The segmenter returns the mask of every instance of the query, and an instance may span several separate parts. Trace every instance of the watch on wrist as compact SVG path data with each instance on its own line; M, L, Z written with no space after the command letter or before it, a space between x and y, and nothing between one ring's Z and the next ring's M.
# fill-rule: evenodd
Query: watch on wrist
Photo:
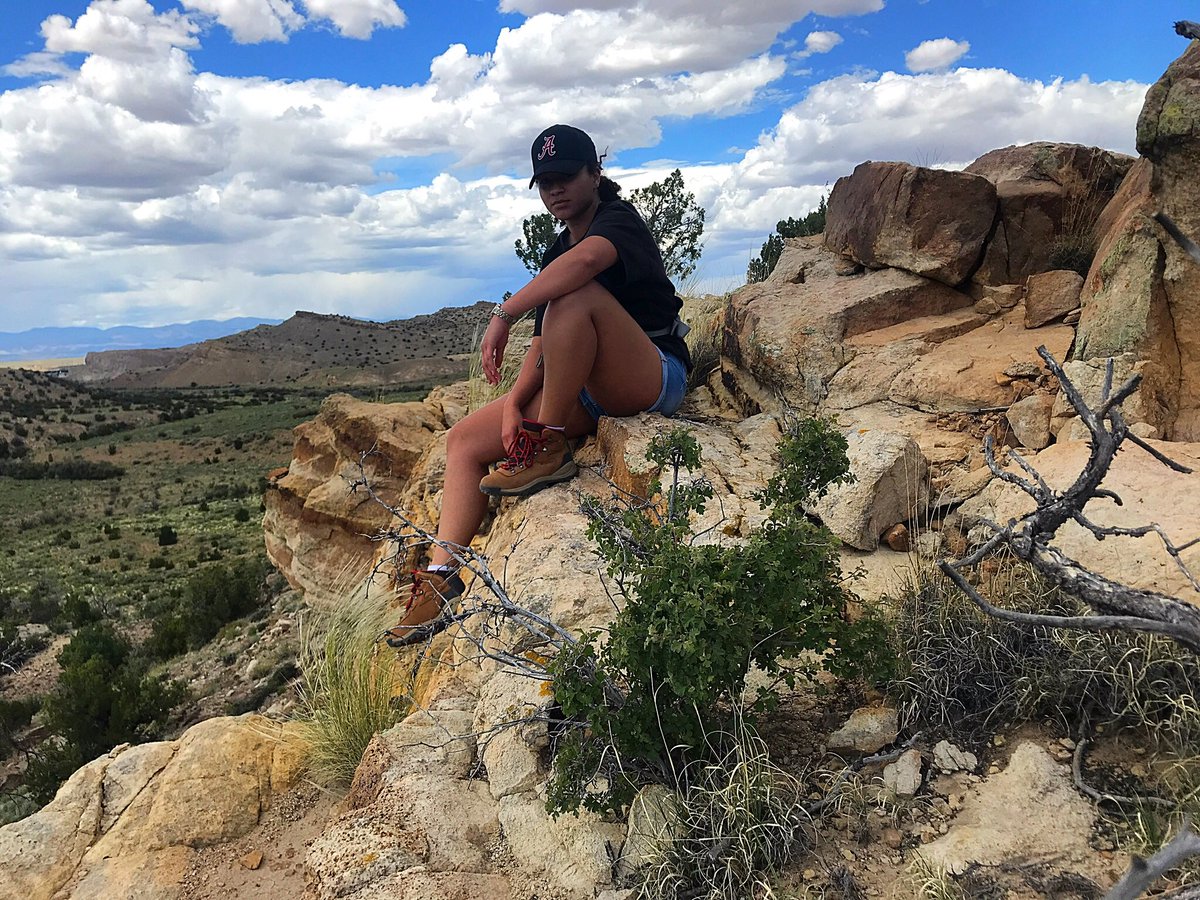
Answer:
M501 304L497 303L491 310L491 316L497 317L508 323L510 325L514 325L518 321L518 317L512 315L504 310Z

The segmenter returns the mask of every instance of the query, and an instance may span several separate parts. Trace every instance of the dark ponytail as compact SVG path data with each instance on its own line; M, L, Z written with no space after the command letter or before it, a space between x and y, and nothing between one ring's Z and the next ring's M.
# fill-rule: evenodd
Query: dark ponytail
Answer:
M602 202L606 202L619 199L621 188L619 184L606 176L602 175L598 186L599 197ZM589 164L588 169L591 174L597 174L601 171L599 166L593 166Z

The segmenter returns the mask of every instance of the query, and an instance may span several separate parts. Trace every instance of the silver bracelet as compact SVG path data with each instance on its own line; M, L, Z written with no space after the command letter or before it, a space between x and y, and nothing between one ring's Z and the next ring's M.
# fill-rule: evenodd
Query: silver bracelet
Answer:
M491 310L491 316L497 317L508 323L510 325L514 325L518 321L518 317L511 314L504 310L501 304L497 303Z

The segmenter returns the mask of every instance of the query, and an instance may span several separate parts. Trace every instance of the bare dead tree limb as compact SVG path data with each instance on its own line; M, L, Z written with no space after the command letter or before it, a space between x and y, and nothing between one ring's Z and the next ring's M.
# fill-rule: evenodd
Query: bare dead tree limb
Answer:
M1060 527L1074 520L1100 540L1110 537L1157 537L1178 568L1198 591L1200 583L1182 559L1182 552L1196 544L1199 538L1177 545L1158 524L1135 527L1102 526L1082 512L1089 501L1100 496L1121 503L1119 495L1100 487L1124 441L1133 438L1119 407L1138 387L1141 376L1135 375L1114 389L1112 360L1107 365L1099 404L1094 410L1045 347L1037 350L1062 386L1062 390L1091 435L1090 457L1075 482L1062 491L1053 491L1032 465L1018 454L1010 454L1026 477L1000 466L991 438L984 440L985 462L997 478L1022 490L1035 501L1035 510L1004 525L984 521L993 533L987 541L959 561L943 561L939 567L974 602L989 615L1015 623L1092 631L1121 630L1163 635L1200 654L1200 609L1175 597L1124 585L1091 571L1051 544ZM964 575L964 571L982 560L1003 545L1056 586L1087 604L1097 614L1082 616L1041 615L1004 610L988 602ZM1146 445L1155 459L1184 474L1192 471ZM1141 448L1146 444L1140 440L1130 441Z
M1157 212L1152 216L1184 250L1194 260L1200 264L1200 247L1183 233L1170 217L1161 212ZM1191 37L1200 37L1200 24L1187 22L1178 22L1176 26L1177 31L1181 25L1192 27L1196 32Z
M1200 854L1200 835L1196 834L1189 821L1169 843L1152 856L1146 859L1135 857L1128 872L1112 889L1103 900L1134 900L1147 890L1156 880L1188 859Z

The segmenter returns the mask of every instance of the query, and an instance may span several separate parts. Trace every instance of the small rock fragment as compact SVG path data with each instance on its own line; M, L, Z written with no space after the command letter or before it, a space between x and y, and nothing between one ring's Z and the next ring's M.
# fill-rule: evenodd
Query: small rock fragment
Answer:
M893 551L900 552L908 552L911 546L909 529L903 523L899 523L888 528L883 535L883 540Z
M907 751L903 754L893 763L885 767L882 774L885 785L896 797L913 797L920 788L922 783L922 757L920 752L914 748Z
M953 772L962 770L973 771L978 765L978 759L974 754L963 750L944 740L937 743L933 749L934 757L934 764L944 772Z
M242 866L249 870L258 870L263 863L264 855L261 850L253 850L242 857L239 861Z

